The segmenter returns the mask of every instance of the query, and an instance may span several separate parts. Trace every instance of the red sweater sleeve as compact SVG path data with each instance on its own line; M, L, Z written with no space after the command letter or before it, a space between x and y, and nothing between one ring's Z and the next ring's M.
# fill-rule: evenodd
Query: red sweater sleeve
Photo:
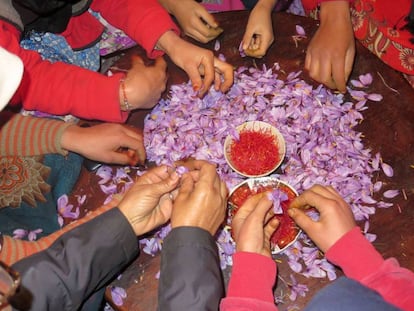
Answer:
M177 26L172 20L167 11L159 4L157 0L94 0L91 6L91 9L101 14L109 23L123 31L145 49L149 57L154 58L163 54L162 51L155 50L156 43L163 34L170 30L174 31L179 35L179 30Z
M233 257L233 266L226 297L221 301L220 308L221 311L230 311L234 310L241 311L246 310L275 311L277 308L274 302L274 297L272 289L275 282L277 269L276 264L272 259L265 256L254 253L242 252L236 252Z
M354 279L366 286L378 292L388 302L404 310L414 310L414 273L407 269L400 267L397 261L393 258L385 260L372 245L362 234L359 227L356 227L346 234L331 247L326 254L327 259L333 263L341 267L347 277Z
M61 62L52 63L42 59L38 53L21 48L19 44L20 32L12 25L0 20L0 46L17 55L22 59L25 68L22 81L12 100L12 104L21 103L26 110L37 110L56 115L72 114L81 118L115 122L124 122L129 114L120 111L119 98L119 83L124 74L116 74L110 77L72 65Z

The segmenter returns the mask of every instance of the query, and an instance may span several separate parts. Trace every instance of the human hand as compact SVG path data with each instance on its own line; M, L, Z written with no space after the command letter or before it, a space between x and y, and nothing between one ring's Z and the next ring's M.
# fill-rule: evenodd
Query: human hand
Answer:
M185 71L188 75L194 90L199 92L198 93L201 98L210 88L213 83L216 91L227 92L233 83L234 77L233 67L229 64L220 60L214 56L213 52L209 50L201 48L184 40L171 30L162 35L157 44L160 49L167 53L174 63Z
M262 1L264 0L258 2L250 13L244 36L242 40L242 48L246 55L251 57L262 58L266 53L272 42L273 44L274 38L271 13L276 2L273 0Z
M168 167L164 165L149 170L139 178L131 188L127 192L118 206L120 210L125 216L132 226L134 231L137 236L144 234L165 223L170 219L172 208L172 199L170 195L178 186L180 179L176 172Z
M212 14L207 11L204 6L193 0L183 0L179 1L173 0L159 0L159 3L170 13L175 17L186 35L202 43L206 43L212 40L222 33L223 29L219 27Z
M292 202L288 211L289 215L307 234L311 238L321 251L326 252L332 246L345 234L356 226L353 214L351 208L343 199L332 187L326 187L319 185L314 186L305 191ZM302 210L308 206L312 206L319 212L320 216L318 221L313 220Z
M210 232L211 235L214 235L219 227L223 222L225 217L227 204L227 188L225 183L221 180L216 171L216 166L205 161L197 160L189 160L183 164L189 168L189 172L182 175L181 181L181 185L179 189L173 205L173 211L171 217L171 228L186 226L198 227Z
M277 228L279 224L278 219L274 217L272 210L273 202L269 200L266 193L260 193L249 198L238 210L232 220L232 229L237 251L251 252L261 254L268 257L271 257L271 249L270 240L271 236Z
M309 44L306 55L305 63L305 67L309 72L310 77L332 89L336 89L342 93L346 92L346 84L352 70L355 54L355 42L350 14L348 1L329 1L321 3L320 25L314 36Z
M157 58L152 66L146 66L140 56L133 56L132 61L132 68L128 70L128 72L123 83L125 85L120 84L119 97L121 105L124 103L124 92L131 110L136 109L147 109L155 106L166 88L167 76L166 74L167 64L161 56Z
M78 153L87 158L95 161L107 163L136 165L138 163L145 163L146 155L143 138L142 130L124 125L112 123L103 123L98 125L87 127L82 127L75 125L70 126L66 128L61 138L61 147L67 150Z

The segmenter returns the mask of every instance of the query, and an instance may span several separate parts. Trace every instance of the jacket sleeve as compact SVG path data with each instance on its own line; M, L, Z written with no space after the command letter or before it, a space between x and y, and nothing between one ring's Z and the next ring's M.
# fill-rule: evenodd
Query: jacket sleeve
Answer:
M61 138L63 133L67 127L73 124L45 118L39 118L27 116L23 116L19 114L15 114L4 126L0 128L0 156L33 156L51 153L56 153L64 155L67 155L68 152L61 147Z
M12 100L12 104L22 104L26 110L37 110L56 115L72 114L80 118L113 122L124 122L129 114L120 111L119 94L119 83L124 74L119 72L110 77L96 72L61 62L52 63L42 59L37 52L24 49L20 47L19 42L20 34L19 30L7 22L0 20L0 46L20 57L24 64L24 72L22 81Z
M161 266L159 283L158 304L158 310L166 311L177 310L218 310L220 300L224 294L224 289L223 280L220 268L218 252L216 243L211 234L206 231L199 228L191 227L180 227L172 230L164 241L161 257Z
M22 274L22 286L28 290L33 299L30 310L77 310L84 300L95 291L102 287L115 276L138 255L138 245L137 238L126 219L118 209L114 208L86 223L77 227L63 235L58 239L46 250L26 258L18 262L13 267Z
M276 263L270 258L256 253L238 252L233 255L233 264L231 276L226 297L221 301L220 308L221 311L273 311L278 310L274 302L273 287L275 283L277 270Z
M362 235L359 227L356 227L347 233L330 248L326 254L327 259L333 263L341 267L347 277L351 278L376 291L388 302L404 310L411 310L414 305L414 273L407 269L400 267L396 259L392 258L385 260L382 257L369 241Z
M173 21L167 11L159 4L157 0L94 0L91 5L91 9L98 12L112 25L122 30L146 50L148 57L153 58L163 55L162 51L155 49L157 41L166 32L171 30L179 34L179 29Z

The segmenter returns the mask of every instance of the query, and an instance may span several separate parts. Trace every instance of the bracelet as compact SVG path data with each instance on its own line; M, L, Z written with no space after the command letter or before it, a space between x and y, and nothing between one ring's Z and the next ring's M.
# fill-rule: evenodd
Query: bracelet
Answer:
M131 108L128 101L125 90L125 79L121 79L120 82L121 87L123 96L123 101L121 105L121 110L126 111L132 110L131 109Z

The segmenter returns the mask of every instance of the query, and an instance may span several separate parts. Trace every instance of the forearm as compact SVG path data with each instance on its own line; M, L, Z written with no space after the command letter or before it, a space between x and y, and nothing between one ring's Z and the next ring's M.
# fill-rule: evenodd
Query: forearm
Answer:
M273 292L272 290L276 280L276 275L277 271L275 262L270 258L256 253L238 252L233 255L233 265L226 298L223 299L220 306L220 310L225 311L239 310L241 307L244 310L272 311L277 310L274 300Z
M122 30L132 38L146 50L148 56L152 58L162 55L161 51L155 49L158 40L164 33L171 30L178 34L179 30L172 20L167 11L155 0L122 0L118 1L102 0L94 0L91 6L93 10L101 13L106 20L116 27Z
M33 156L51 153L58 153L64 155L68 152L62 148L61 142L61 138L65 130L72 124L45 118L38 118L16 114L0 129L0 156Z
M158 310L217 310L219 305L220 300L224 294L223 282L219 262L219 258L216 244L214 239L207 231L194 227L179 227L172 230L164 241L163 248L161 255L161 270L159 283L158 304L159 302Z
M34 298L31 310L71 310L78 309L86 297L103 286L120 272L138 253L138 246L137 239L131 227L119 210L115 208L72 230L62 236L46 250L29 257L17 263L13 267L22 274L22 285L30 291Z
M414 274L413 272L399 266L398 262L394 259L384 260L375 248L366 239L362 234L358 226L345 235L330 248L326 254L328 260L342 268L346 276L358 281L364 285L380 293L385 300L405 310L410 306L414 305L414 298L412 294L414 291Z

